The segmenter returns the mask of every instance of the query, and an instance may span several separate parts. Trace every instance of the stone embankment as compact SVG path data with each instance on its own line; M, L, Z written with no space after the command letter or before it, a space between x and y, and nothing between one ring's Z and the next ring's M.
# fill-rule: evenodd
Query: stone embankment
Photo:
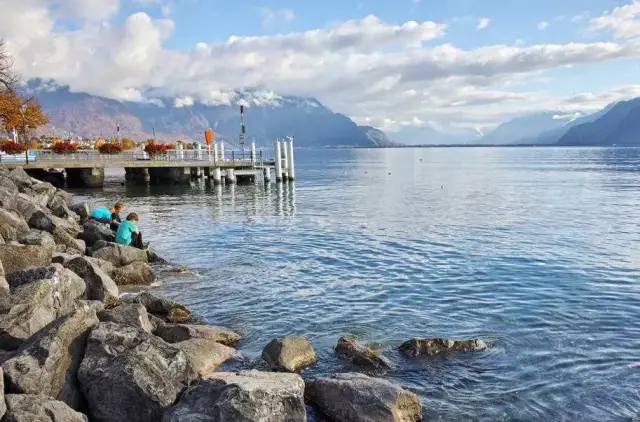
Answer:
M120 294L119 286L149 286L157 280L153 264L162 260L153 252L114 244L113 234L106 225L87 220L89 210L86 204L73 204L71 194L31 177L22 170L0 170L0 420L5 421L64 421L129 422L244 421L249 422L306 421L308 404L335 421L417 421L422 419L422 405L417 395L387 380L359 373L343 373L304 381L299 372L317 361L316 353L307 338L291 336L275 339L265 346L262 357L271 371L217 372L222 364L238 357L239 334L223 327L203 324L184 306L147 292ZM349 337L343 337L336 345L336 355L350 362L354 370L393 370L398 366L389 359ZM480 340L462 342L437 339L414 339L400 346L399 351L408 358L460 351L480 350L488 346Z

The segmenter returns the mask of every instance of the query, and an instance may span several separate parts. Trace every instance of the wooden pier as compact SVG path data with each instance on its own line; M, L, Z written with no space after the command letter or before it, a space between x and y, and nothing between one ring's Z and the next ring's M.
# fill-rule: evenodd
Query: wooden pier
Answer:
M274 141L273 157L280 157L268 159L263 151L256 153L255 144L251 144L248 151L225 150L224 142L214 142L210 148L197 143L195 150L184 150L180 147L153 157L140 149L116 154L101 154L95 151L80 151L69 154L58 154L45 150L30 150L24 154L8 156L0 156L0 167L21 167L26 170L37 171L55 169L64 171L68 185L80 187L101 187L104 181L104 168L124 168L127 182L160 184L169 183L188 183L194 178L209 178L216 184L229 183L254 183L260 179L267 183L271 181L272 169L277 182L295 179L293 159L293 141L290 137L287 141Z

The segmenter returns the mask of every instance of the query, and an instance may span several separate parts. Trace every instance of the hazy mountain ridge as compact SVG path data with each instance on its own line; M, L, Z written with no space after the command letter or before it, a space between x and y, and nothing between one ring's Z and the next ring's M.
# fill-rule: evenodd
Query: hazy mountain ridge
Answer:
M224 104L204 104L188 98L157 98L145 103L115 100L83 93L72 92L66 87L43 85L38 81L30 81L28 88L36 94L50 118L49 132L70 132L76 136L89 137L101 136L108 137L116 134L116 127L120 127L120 136L128 136L138 139L152 138L155 129L156 137L169 140L180 139L203 140L205 130L209 127L213 129L216 139L223 139L234 144L238 144L240 129L239 104L245 104L246 142L254 140L259 144L270 145L273 140L291 135L295 136L297 146L375 146L362 129L348 117L330 110L315 99L289 96L279 96L272 93L263 95L255 92L234 92L231 99L227 98Z
M390 147L401 146L401 144L391 141L388 137L386 133L379 129L369 126L358 126L361 130L367 136L371 143L378 147Z

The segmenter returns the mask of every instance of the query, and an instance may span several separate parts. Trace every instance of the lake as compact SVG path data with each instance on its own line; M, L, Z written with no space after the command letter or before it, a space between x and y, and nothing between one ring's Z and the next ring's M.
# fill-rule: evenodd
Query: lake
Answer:
M399 367L382 375L420 394L426 420L549 421L610 421L638 419L640 398L640 149L538 148L431 148L419 149L296 150L296 184L213 187L201 181L184 187L124 187L124 174L108 174L110 183L102 190L81 192L95 205L124 200L128 211L138 212L144 236L167 259L190 268L199 275L167 278L157 292L185 304L210 323L228 326L244 335L238 349L250 358L241 365L263 368L258 360L263 347L274 337L294 334L308 336L318 355L319 363L303 373L308 377L355 369L334 356L333 348L341 335L349 335L378 348ZM491 343L488 350L413 361L402 359L395 350L399 344L414 337L481 338Z

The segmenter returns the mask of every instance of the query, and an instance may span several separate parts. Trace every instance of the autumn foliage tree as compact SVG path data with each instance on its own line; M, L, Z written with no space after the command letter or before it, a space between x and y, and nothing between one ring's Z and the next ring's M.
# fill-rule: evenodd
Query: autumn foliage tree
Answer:
M13 62L5 47L4 43L0 39L0 128L8 133L15 129L21 136L23 143L27 143L27 133L31 130L47 124L48 120L47 116L42 112L42 108L39 102L35 98L26 96L17 91L17 85L19 81L18 75L13 71Z

